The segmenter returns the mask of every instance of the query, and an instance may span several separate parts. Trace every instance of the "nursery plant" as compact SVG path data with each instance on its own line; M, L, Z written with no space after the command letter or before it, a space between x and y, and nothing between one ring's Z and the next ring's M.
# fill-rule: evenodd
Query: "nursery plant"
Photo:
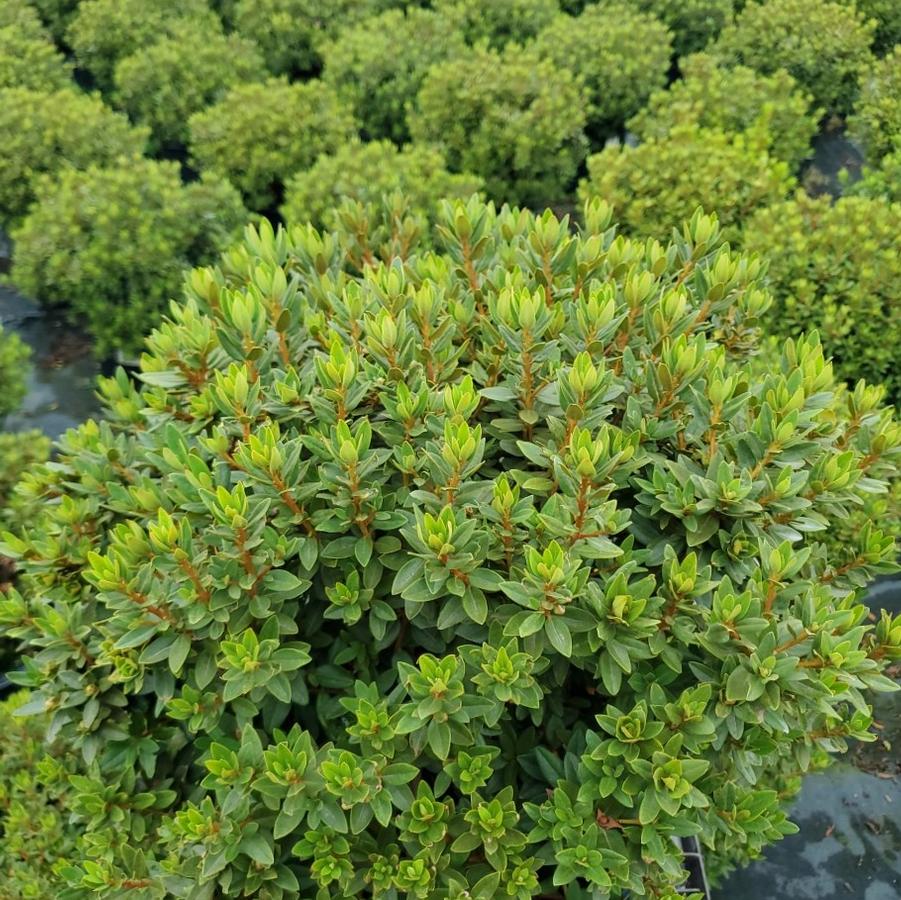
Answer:
M354 122L350 111L329 86L318 80L289 84L285 79L272 79L262 82L236 85L218 102L192 116L189 121L189 147L192 160L200 170L214 171L228 178L243 194L249 208L259 211L266 210L281 202L284 183L289 176L312 165L321 154L334 150L348 139L354 131Z
M894 150L886 155L874 166L864 166L860 178L852 183L847 172L839 173L844 175L843 193L854 196L877 197L890 202L901 203L901 134Z
M5 0L0 6L0 28L15 26L19 32L35 39L47 36L47 32L30 0Z
M239 33L255 41L263 50L269 70L275 74L294 76L304 75L318 70L322 62L317 47L326 35L332 35L349 23L392 6L404 5L394 0L235 0L230 0L231 12L226 17Z
M65 169L57 180L45 179L38 188L38 199L12 235L15 246L11 278L22 292L49 306L61 308L94 338L96 354L102 358L119 350L127 354L136 350L166 303L179 292L183 268L210 261L245 223L247 215L237 191L226 181L211 176L184 186L177 164L125 156L107 167L92 166L83 171Z
M723 31L713 50L723 61L743 64L767 74L781 68L787 70L813 97L817 105L831 113L848 114L857 94L860 79L873 60L871 49L876 21L868 19L853 3L833 2L829 0L750 0Z
M47 35L35 35L16 25L0 26L0 88L21 87L37 90L50 91L61 89L71 85L72 67L57 50Z
M672 53L671 35L663 24L652 15L635 10L628 4L615 2L589 5L578 17L560 14L536 37L535 52L540 58L550 60L557 68L569 70L585 87L589 105L587 125L590 136L597 140L619 132L627 119L641 109L653 91L665 86Z
M734 0L637 0L636 6L641 10L651 13L661 20L670 30L673 36L673 47L675 55L680 58L688 54L701 50L709 44L732 19L734 8L742 5Z
M332 39L321 43L320 49L324 62L322 77L351 107L364 137L371 140L385 138L401 143L409 139L410 132L407 120L408 106L414 98L431 66L443 60L453 60L465 53L465 41L458 24L451 18L437 11L411 7L405 11L391 10L369 17L342 30Z
M481 187L481 179L474 175L449 173L440 152L432 147L420 144L410 144L400 148L386 140L365 142L355 139L338 147L334 152L322 154L312 167L296 174L287 182L281 216L288 223L312 223L317 226L334 227L338 221L338 210L343 201L350 200L378 207L383 196L399 193L403 195L408 211L433 221L441 197L452 199L469 197Z
M3 0L8 4L29 3L37 12L54 38L59 42L63 40L67 29L82 0Z
M689 217L698 205L718 210L721 226L728 239L735 240L746 216L756 209L784 199L789 195L795 182L788 164L769 155L767 148L774 143L768 128L762 125L743 134L733 134L685 125L676 126L664 137L649 140L636 146L610 145L587 160L587 177L579 183L579 196L584 199L595 196L605 198L613 205L617 219L629 233L644 237L666 234L670 222Z
M164 37L181 26L185 20L191 20L211 34L222 30L222 22L204 0L81 0L66 32L66 41L74 52L77 64L91 74L97 86L104 90L112 89L115 65L120 60Z
M523 43L532 38L555 18L561 9L557 0L497 0L488 4L481 0L433 0L433 8L455 20L456 25L461 28L468 43L473 44L483 41L496 48L501 48L510 42Z
M243 242L187 278L184 299L147 341L138 391L124 374L102 384L107 419L69 431L30 489L45 500L39 520L1 548L18 559L21 583L0 606L0 623L24 645L25 713L49 714L49 733L71 751L69 808L84 836L57 871L73 896L340 898L669 897L684 875L673 835L697 834L716 855L748 856L791 830L779 790L851 737L871 740L868 692L894 687L881 671L900 655L901 623L886 615L872 624L857 592L870 576L893 566L894 544L871 522L835 555L823 549L833 524L896 473L901 430L873 387L839 392L816 335L786 341L779 362L758 378L749 364L770 299L759 283L764 262L724 245L716 218L698 213L663 242L618 236L602 200L588 203L583 224L472 200L444 203L427 250L396 220L397 240L371 247L349 220L341 233L249 226Z
M864 144L868 162L874 163L893 150L901 139L901 43L883 58L876 61L862 78L860 94L855 104L854 112L849 121L849 131Z
M105 165L124 155L140 154L144 150L148 136L146 129L132 126L124 115L108 108L98 96L85 94L72 88L50 93L19 88L0 89L0 132L3 136L3 165L0 169L0 226L8 228L22 219L34 199L36 185L42 176L54 175L67 168L83 169L92 164Z
M784 70L778 70L771 75L764 75L745 66L719 66L711 55L698 53L679 61L683 77L668 88L655 91L644 108L628 122L628 129L643 140L653 139L662 140L680 126L692 126L735 134L765 128L770 138L768 150L774 157L787 161L794 172L811 151L811 140L817 131L822 112L813 108L811 99Z
M896 44L901 43L901 21L897 0L854 0L854 4L863 15L876 22L876 29L874 41L874 48L879 55L883 55L891 50Z
M222 99L230 88L265 78L265 63L258 47L251 41L233 34L211 31L201 23L188 20L172 29L172 34L138 50L120 61L115 67L113 99L116 105L127 111L132 120L150 127L153 140L151 149L157 150L185 144L188 136L188 120L191 115Z
M556 67L550 59L512 44L498 52L481 45L432 67L425 78L409 121L415 141L439 146L452 172L471 172L483 179L488 196L513 202L539 204L564 197L569 191L587 151L586 125L586 98L580 83L568 69Z
M46 752L46 716L17 717L16 713L27 701L27 692L21 691L0 702L0 876L5 896L15 900L49 900L58 896L59 880L53 875L53 864L74 848L74 830L66 824L67 814L65 807L69 792L66 781L57 777L61 767L58 760Z
M860 377L886 385L890 402L901 401L901 261L898 256L898 234L901 229L901 204L888 202L882 198L844 197L833 203L829 197L812 198L800 192L795 198L759 211L748 223L743 241L747 249L768 255L768 275L775 301L767 326L775 333L786 337L805 329L818 328L827 353L832 356L837 375L853 384Z
M26 394L26 375L31 354L29 349L14 332L4 330L0 323L0 384L3 388L0 392L0 428L2 426L4 418L19 407Z

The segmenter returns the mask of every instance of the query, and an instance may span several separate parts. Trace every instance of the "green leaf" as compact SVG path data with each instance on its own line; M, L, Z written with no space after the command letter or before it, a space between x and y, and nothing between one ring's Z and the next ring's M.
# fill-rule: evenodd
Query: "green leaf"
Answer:
M739 702L747 700L752 692L753 680L751 673L740 665L730 673L726 683L725 693L727 701L732 702Z
M546 619L545 631L553 647L562 655L568 658L571 657L573 648L571 634L564 621L564 616L552 616Z
M169 667L173 674L178 675L181 671L191 649L192 643L190 638L184 634L180 634L176 639L170 648L168 658Z
M268 867L273 865L274 861L273 849L260 831L242 838L239 849L260 865Z
M436 758L443 761L449 757L451 741L451 731L449 725L445 722L438 722L433 720L429 725L427 733L429 746Z
M469 587L464 593L462 599L463 607L467 615L475 622L480 625L484 624L488 616L488 605L485 597L481 590Z

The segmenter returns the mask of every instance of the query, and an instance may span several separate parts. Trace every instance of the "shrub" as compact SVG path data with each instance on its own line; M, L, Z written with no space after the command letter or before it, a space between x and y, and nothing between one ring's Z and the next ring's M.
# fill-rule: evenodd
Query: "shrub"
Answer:
M43 900L60 896L61 881L53 874L53 864L67 855L74 846L74 834L67 822L70 791L55 776L61 764L46 752L46 716L23 718L16 714L27 702L28 692L20 691L0 703L0 876L7 899L32 898ZM42 776L54 784L49 788L41 781Z
M765 129L772 139L768 148L772 155L789 163L794 171L811 152L810 143L818 128L819 112L811 109L811 97L799 89L790 75L780 70L771 75L763 75L745 66L722 68L707 54L695 54L682 62L683 79L673 83L669 89L656 91L645 108L629 121L628 126L641 140L663 139L680 126L689 126L735 133Z
M40 430L29 430L22 432L0 432L0 530L17 529L30 520L37 510L28 500L18 496L15 489L22 479L37 466L47 460L50 450L50 441Z
M589 101L588 122L590 134L595 138L620 131L626 120L644 106L652 92L666 83L672 49L671 39L666 27L653 17L620 2L588 6L577 18L561 15L538 35L535 46L538 56L551 60L557 67L569 69L585 84Z
M285 220L292 223L310 222L317 226L333 227L337 223L336 210L343 198L369 204L378 203L383 196L399 192L403 194L413 211L427 218L433 218L440 198L467 197L481 187L481 178L466 174L452 174L446 170L442 154L432 147L414 144L399 148L388 141L362 142L354 140L341 146L332 153L321 155L311 168L297 174L288 181L281 213Z
M62 41L69 25L76 12L82 0L28 0L33 7L38 10L40 16L56 41ZM4 0L7 4L11 0Z
M714 51L726 61L745 64L767 74L784 67L813 97L816 103L829 111L844 114L850 111L857 93L859 79L872 60L870 49L874 24L861 15L853 5L845 5L827 0L768 0L764 3L748 2L732 24L724 29Z
M65 36L75 55L77 64L91 73L99 87L105 90L112 89L114 70L117 62L180 28L185 19L192 20L211 35L221 31L222 23L204 0L82 0Z
M734 0L638 0L637 7L642 10L653 14L668 26L673 36L673 48L676 56L680 57L703 49L718 35L726 24L732 20L735 4Z
M16 25L0 27L0 89L10 87L23 87L36 90L52 91L70 86L72 77L72 68L45 36L33 36Z
M853 0L855 6L866 17L875 20L876 26L874 48L881 53L889 52L896 44L901 43L901 15L899 11L898 0Z
M296 0L236 0L232 19L238 32L255 41L262 49L270 71L276 74L301 75L316 71L322 65L317 46L324 36L333 36L340 28L394 4L388 0Z
M876 61L862 80L860 95L855 105L853 114L849 121L849 130L865 145L867 158L871 162L876 162L891 151L901 139L901 43L883 59Z
M558 0L496 0L490 4L479 0L435 0L434 8L459 24L467 41L473 43L485 40L491 47L501 48L510 42L523 43L532 38L555 18L560 9Z
M743 241L750 250L766 251L769 257L769 277L776 302L769 317L770 329L787 337L801 329L818 328L827 353L832 355L837 374L852 383L861 377L886 384L890 399L896 403L901 399L901 262L897 250L897 237L901 229L901 206L876 199L845 197L832 204L830 197L812 198L799 194L796 198L759 212L749 223Z
M36 11L28 0L5 0L0 5L0 28L14 27L22 34L35 39L46 38L47 34Z
M17 410L25 396L27 367L30 357L30 350L14 332L6 332L0 323L0 384L3 388L0 392L0 426L7 414Z
M772 785L806 769L812 754L873 737L863 691L894 687L879 671L900 656L901 627L886 614L874 627L854 589L893 560L893 544L868 524L842 557L825 557L818 536L897 468L901 430L870 388L836 408L831 370L815 337L787 343L779 367L752 381L746 365L768 297L755 286L762 264L722 246L714 219L698 215L667 245L616 237L603 203L590 204L581 235L554 217L472 203L445 206L435 236L439 253L408 252L358 269L343 240L308 228L248 230L244 244L187 280L186 300L148 341L139 396L124 376L104 387L111 421L87 424L65 436L48 480L42 518L23 538L3 537L22 567L21 585L0 607L0 623L47 661L29 665L30 709L51 709L50 728L72 751L82 777L71 781L85 845L62 872L69 884L111 899L136 880L150 897L536 897L568 884L567 895L665 895L683 876L672 833L696 832L718 853L749 853L792 830Z
M116 103L127 111L133 120L150 127L157 147L184 144L188 138L188 117L222 98L230 87L262 79L265 73L265 64L259 49L253 42L237 36L213 32L201 24L186 21L173 34L135 52L118 63L114 75Z
M630 233L643 236L666 234L668 223L689 217L699 205L718 210L724 231L730 240L736 239L744 219L754 210L785 198L794 186L788 165L769 156L765 148L771 141L766 133L731 135L718 131L679 126L668 137L643 143L636 147L613 145L590 157L587 162L587 177L579 185L580 198L600 196L611 203L622 226Z
M15 248L11 277L23 292L49 305L65 306L74 320L94 337L96 352L101 357L120 349L126 352L135 350L167 301L178 292L184 268L207 261L247 218L237 193L228 183L211 179L183 186L177 164L138 158L124 158L109 167L92 166L84 171L65 170L56 181L45 181L39 189L37 203L12 235Z
M324 62L323 77L352 108L363 135L369 139L388 138L400 144L408 139L407 107L416 94L429 68L439 61L456 58L466 52L463 35L449 19L432 10L412 8L407 11L390 10L344 29L332 40L323 42L320 49Z
M279 202L285 178L312 165L319 155L333 150L352 135L354 124L351 114L331 88L319 81L290 84L283 80L271 79L261 83L250 83L233 87L218 103L192 116L189 121L189 146L192 159L202 169L214 170L228 177L243 193L251 209L263 210Z
M898 148L881 159L878 166L872 167L868 166L863 168L862 177L857 181L848 185L845 177L844 192L852 196L877 197L889 202L901 202L901 143Z
M98 97L86 95L72 89L49 93L17 88L0 90L0 132L3 136L4 165L0 170L0 226L9 227L23 217L34 197L35 184L41 175L56 173L66 167L83 168L92 163L104 164L122 155L142 152L148 138L145 130L131 126L124 115L111 111Z
M585 122L585 99L575 77L566 69L558 69L552 61L510 44L504 51L493 51L481 46L431 68L424 82L410 120L414 139L440 146L451 171L472 172L484 179L487 195L512 202L539 203L559 198L567 192L586 153Z

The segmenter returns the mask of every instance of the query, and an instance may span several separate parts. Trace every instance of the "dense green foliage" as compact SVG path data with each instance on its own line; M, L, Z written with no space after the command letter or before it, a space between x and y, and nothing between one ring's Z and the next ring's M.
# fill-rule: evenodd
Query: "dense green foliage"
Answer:
M254 40L263 50L270 71L276 74L299 75L316 70L321 62L317 46L324 36L332 36L349 23L393 5L400 5L389 0L236 0L231 18L238 33Z
M21 0L27 2L38 11L39 15L55 39L59 41L63 39L67 29L81 0ZM3 0L8 4L10 0Z
M443 206L430 253L407 241L402 254L380 260L352 226L338 236L305 227L248 229L244 243L187 279L185 300L146 344L140 395L124 375L103 385L109 422L90 422L63 437L55 463L30 480L29 491L45 500L35 527L3 539L20 567L19 585L0 606L0 623L34 655L19 680L35 689L27 709L50 711L50 731L73 752L70 809L86 833L60 873L70 885L107 900L138 883L142 897L532 898L566 885L567 897L668 896L683 876L672 833L696 832L716 854L749 854L792 829L777 793L823 751L843 751L849 737L871 739L867 692L894 687L880 670L901 655L901 624L887 616L871 625L855 590L892 561L893 543L869 524L837 555L827 555L820 537L896 469L901 433L875 388L839 393L816 338L786 342L780 363L758 379L747 366L769 298L757 285L763 264L722 244L715 219L698 214L666 244L618 237L603 202L588 204L581 233L557 218L472 202Z
M321 154L334 150L351 136L354 124L350 112L329 86L319 81L291 84L281 79L271 79L261 83L249 83L234 87L217 103L195 114L189 121L191 158L203 170L215 171L225 176L242 191L250 209L264 210L279 202L284 182L289 176L312 165Z
M47 32L43 25L39 16L28 0L4 0L0 5L0 28L14 26L21 33L35 39L47 36Z
M864 167L861 178L852 184L846 184L845 193L852 195L868 197L878 197L891 202L901 202L901 140L899 140L897 149L883 157L876 166L870 166Z
M736 134L765 128L771 139L768 149L772 155L789 163L793 170L811 153L811 140L818 128L819 111L811 109L811 100L785 71L779 70L771 75L764 75L744 66L719 67L714 58L706 54L695 54L682 62L683 78L673 83L669 89L656 91L649 100L646 107L630 120L627 127L641 139L663 139L680 126L693 126Z
M874 23L864 17L853 5L825 0L749 0L732 25L724 29L713 50L724 60L747 65L767 74L783 67L812 95L816 103L830 112L845 114L850 111L857 93L859 80L872 60L870 46L873 39Z
M640 9L653 14L668 26L673 35L673 45L675 53L678 57L703 49L722 29L732 18L734 8L737 4L732 0L637 0L635 5Z
M3 165L0 169L0 225L8 227L23 217L34 197L35 183L43 175L56 173L67 167L83 168L91 164L105 164L125 154L141 153L148 137L145 130L131 126L125 116L108 109L99 98L70 89L49 93L18 88L0 90L0 132L3 136Z
M749 222L743 239L746 248L765 254L769 261L769 279L776 302L767 321L772 332L787 337L805 329L818 328L826 350L833 358L837 374L852 383L861 377L886 385L891 402L901 401L901 257L898 252L898 236L901 231L901 204L891 204L879 199L845 197L832 204L829 198L812 198L799 194L796 198L761 211Z
M461 28L469 44L485 41L493 47L500 48L512 41L521 44L532 38L555 18L560 9L558 0L494 0L490 4L480 0L433 0L432 6Z
M31 520L36 510L28 498L20 496L17 490L20 480L36 469L39 464L46 462L50 451L50 440L40 431L33 429L21 432L8 432L0 431L0 530L20 527Z
M18 408L25 394L25 383L30 350L15 333L5 331L0 323L0 387L0 427L5 416Z
M23 87L31 89L52 91L66 87L71 84L72 74L71 66L45 36L35 36L15 25L0 27L0 89L8 87Z
M116 62L180 28L185 20L192 20L211 34L222 29L221 21L209 7L205 0L89 0L82 0L66 32L66 40L74 51L78 65L90 72L100 88L111 89Z
M481 187L481 180L474 175L448 173L441 153L432 147L416 144L399 148L388 141L362 142L355 140L341 146L331 154L323 154L312 167L295 175L287 182L281 214L286 222L299 224L309 222L317 226L333 227L338 223L337 210L343 200L377 204L383 196L398 193L402 194L411 212L432 220L441 198L461 198L469 196Z
M901 43L901 7L898 0L853 0L854 4L860 12L868 18L875 20L877 26L875 35L874 48L881 54L890 51L896 44Z
M320 45L324 63L323 78L352 108L363 136L369 139L387 138L401 143L409 138L407 111L430 67L439 61L465 58L465 44L462 32L446 17L437 12L413 7L406 11L390 10L344 29L333 39Z
M670 222L688 218L699 205L718 211L724 232L734 241L745 218L754 210L786 198L794 185L789 165L768 155L766 148L771 142L767 131L734 135L718 131L679 126L660 140L652 139L635 147L614 145L588 158L587 177L580 183L579 194L582 200L596 195L612 203L617 218L628 233L649 237L667 234Z
M876 61L862 79L860 95L854 107L854 113L849 122L849 129L864 144L867 158L871 163L877 163L879 159L894 149L901 141L901 43L884 58Z
M135 52L118 63L114 75L114 100L135 121L150 127L156 148L186 143L189 117L221 99L230 88L265 78L265 64L259 49L253 42L235 35L212 32L201 23L186 21L173 30L173 34Z
M59 881L52 873L54 863L74 848L74 831L67 825L69 792L65 783L58 778L60 763L47 753L45 741L46 717L18 717L15 712L27 704L28 694L23 690L0 702L0 878L4 891L3 896L11 900L46 900L58 897Z
M93 336L98 355L135 351L167 301L178 294L184 268L208 261L247 219L237 191L227 183L211 178L184 186L176 164L137 158L123 158L115 165L63 171L57 181L45 180L38 188L38 200L13 234L16 248L12 271L13 281L26 293L46 304L64 306L74 321Z
M606 3L587 7L577 18L561 14L536 38L535 51L540 58L550 60L557 68L570 70L585 86L589 101L588 122L590 133L596 137L619 131L627 119L642 107L652 92L665 84L672 51L670 36L666 28L653 16L633 10L627 3Z
M454 59L435 65L429 72L420 91L410 123L415 140L440 146L451 171L471 172L483 178L488 196L519 203L544 203L566 194L587 151L585 98L576 76L531 52L525 52L513 44L500 52L479 46Z

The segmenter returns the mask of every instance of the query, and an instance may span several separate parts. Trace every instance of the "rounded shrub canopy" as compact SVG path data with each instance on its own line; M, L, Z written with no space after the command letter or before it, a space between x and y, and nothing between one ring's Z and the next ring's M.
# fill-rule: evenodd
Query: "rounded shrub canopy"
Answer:
M461 29L467 41L472 44L483 41L494 47L501 48L510 42L523 43L532 38L555 18L560 9L558 0L495 0L487 4L482 0L435 0L432 5L434 9L454 20Z
M291 84L281 79L271 79L264 82L236 85L217 103L193 115L189 121L189 145L192 161L203 170L213 170L225 176L242 191L251 210L265 210L280 201L285 180L291 175L312 165L321 154L331 152L348 139L354 131L353 116L329 86L317 80Z
M787 163L770 157L765 149L772 141L766 128L743 135L733 135L718 131L678 125L664 138L650 140L635 147L611 145L587 160L587 177L580 182L579 195L583 199L595 196L604 198L613 205L617 218L628 232L642 236L666 234L670 223L689 216L701 204L718 209L723 230L730 240L735 240L746 216L753 210L784 199L795 184Z
M259 48L251 41L235 35L213 32L201 23L188 20L173 28L173 33L121 60L115 67L113 99L116 105L126 110L133 120L150 127L156 148L186 143L188 134L188 117L221 99L230 87L264 79L265 64Z
M66 33L66 40L73 50L78 65L90 72L99 87L105 90L111 89L116 62L178 29L186 19L193 20L212 34L222 31L222 22L204 0L88 0L81 0Z
M411 144L400 148L388 141L362 142L354 139L333 152L321 155L312 167L292 177L286 185L285 201L281 209L282 218L289 223L311 223L317 226L334 227L339 220L338 207L347 200L368 204L377 204L387 195L401 193L410 211L432 219L441 198L467 198L481 187L481 179L473 175L448 173L440 150L420 144Z
M680 126L688 125L735 134L766 129L771 139L768 148L772 155L789 163L794 171L811 152L811 140L817 132L821 111L812 109L812 98L800 89L792 77L782 69L768 76L742 65L720 67L711 55L696 54L681 61L682 77L665 90L655 91L644 108L628 122L628 128L643 140L663 139Z
M71 20L82 0L3 0L6 6L28 3L37 10L42 20L57 41L61 41Z
M732 18L735 6L735 0L637 0L636 5L639 9L653 14L668 26L673 35L673 47L675 55L679 57L703 49L721 30Z
M901 146L901 43L883 59L876 61L862 79L860 95L855 103L854 112L849 122L849 130L864 144L868 160L874 163L894 149Z
M275 74L300 75L315 71L322 64L317 45L327 36L333 36L341 27L389 7L404 5L398 0L237 0L233 1L233 14L229 17L238 33L254 40L263 50L269 70Z
M589 6L577 18L561 14L537 36L534 47L537 56L551 61L559 68L568 70L584 84L589 103L588 118L589 133L596 138L620 131L626 120L641 109L653 91L665 85L672 52L671 36L665 26L653 16L636 10L627 4L612 2Z
M323 79L337 90L340 96L350 104L364 137L371 139L388 138L400 144L410 138L407 120L407 110L431 65L447 59L456 59L465 53L465 42L461 32L452 19L435 11L412 7L406 11L392 10L368 18L341 31L331 40L322 43L320 48L324 62Z
M15 88L0 90L0 132L3 136L3 165L0 169L0 224L8 227L23 217L34 197L36 183L42 175L52 175L66 168L82 169L92 164L103 165L123 156L143 153L148 135L146 129L132 126L124 115L110 110L99 97L81 93L73 88L50 93Z
M14 283L25 293L46 304L64 307L74 322L91 334L98 355L135 351L160 314L165 303L179 292L183 268L210 261L243 225L247 215L236 190L226 182L211 178L183 186L177 164L133 157L105 166L63 170L56 181L45 179L39 186L36 202L12 235L16 248L11 275Z
M900 653L901 627L887 616L871 625L854 589L893 560L893 542L868 524L838 556L827 555L819 536L897 466L901 431L873 388L839 391L815 336L792 341L759 379L747 365L769 297L756 284L763 264L722 244L716 219L698 213L665 243L618 237L604 203L591 202L577 234L567 220L473 201L442 205L429 250L410 240L399 255L360 245L359 231L248 229L243 243L187 278L185 300L147 341L139 394L124 375L101 384L109 419L68 432L53 463L27 481L29 496L43 498L39 520L2 546L20 566L21 584L0 603L0 624L27 647L23 681L35 690L22 712L49 711L49 733L73 750L70 813L86 832L60 872L71 887L111 897L137 882L148 898L207 896L531 899L565 885L584 892L666 896L684 876L672 834L698 833L714 854L748 855L792 829L780 802L797 790L797 774L869 730L865 690L892 688L880 670Z
M5 0L0 6L0 28L14 26L22 35L35 39L48 37L48 33L44 27L39 16L29 0Z
M828 0L769 0L762 2L750 1L737 16L735 22L724 29L713 51L725 61L745 64L767 74L781 68L787 70L813 97L815 102L829 112L845 114L850 111L857 93L859 80L872 59L871 48L875 23L860 13L853 3L841 3Z
M16 25L0 26L0 89L11 87L22 87L35 90L52 91L70 86L72 79L72 67L57 50L51 41L44 35L34 35Z
M425 78L410 119L414 140L439 146L452 172L471 172L483 178L488 196L523 203L539 204L562 198L570 187L587 150L585 96L574 74L531 51L510 44L503 52L479 46L433 67Z
M901 231L901 204L888 202L880 198L844 197L833 203L830 197L811 198L800 192L796 198L759 211L748 223L743 239L744 245L769 257L769 281L776 301L768 320L768 329L786 338L805 329L817 328L839 376L852 382L862 377L885 385L891 402L901 403L901 260L898 253L898 236Z

